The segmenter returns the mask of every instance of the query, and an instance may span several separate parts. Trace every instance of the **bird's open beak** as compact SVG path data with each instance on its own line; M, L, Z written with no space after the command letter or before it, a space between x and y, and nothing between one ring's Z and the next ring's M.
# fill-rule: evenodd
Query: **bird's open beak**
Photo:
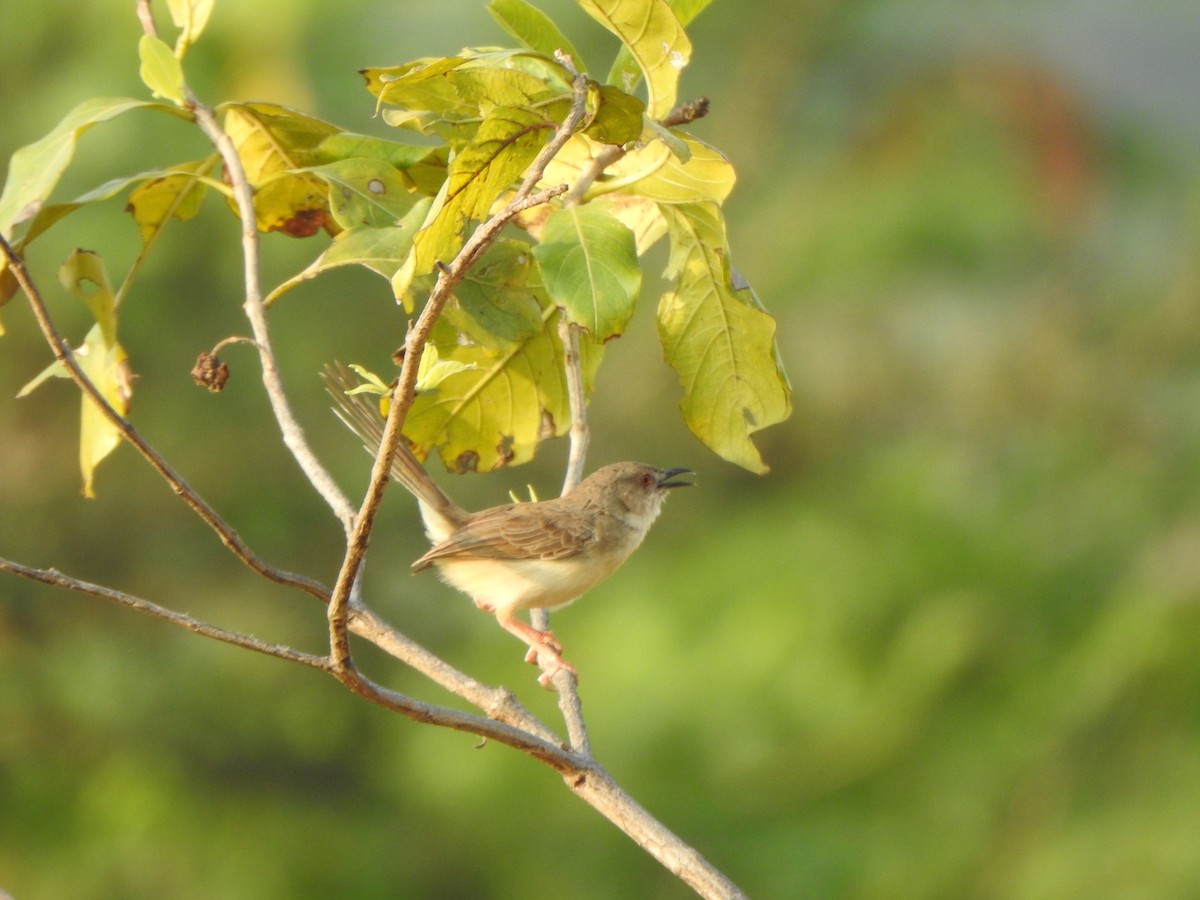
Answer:
M687 468L673 468L664 471L658 481L658 487L661 489L667 489L688 486L692 486L692 482L680 481L672 481L672 479L684 474L694 474L693 471Z

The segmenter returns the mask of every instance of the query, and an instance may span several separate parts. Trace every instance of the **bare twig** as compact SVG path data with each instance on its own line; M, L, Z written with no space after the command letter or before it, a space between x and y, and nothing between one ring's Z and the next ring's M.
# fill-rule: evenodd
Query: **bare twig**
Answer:
M587 423L580 353L579 326L569 321L565 313L560 313L558 331L564 354L564 370L571 420L569 435L570 448L567 468L562 493L566 493L575 487L582 480L590 437L590 430Z
M391 460L401 437L404 422L415 395L415 386L419 364L433 327L457 285L512 218L525 209L548 201L566 190L566 186L557 186L533 193L548 164L571 136L582 120L586 109L586 79L578 75L575 80L574 101L570 113L532 162L516 194L502 210L476 229L450 264L441 266L437 281L416 323L406 336L405 353L366 494L356 517L343 562L333 589L329 610L331 653L337 666L354 677L346 631L348 600L364 558L377 511L388 482Z
M107 600L163 620L197 634L260 653L325 671L330 669L327 657L314 655L218 627L127 593L81 580L64 574L55 569L38 569L0 558L0 569L30 580L57 587L61 587Z
M65 368L69 376L127 442L131 444L164 479L175 493L216 533L223 543L247 566L269 580L287 586L298 588L325 602L328 597L328 589L312 579L274 568L254 554L235 531L174 469L140 434L127 419L115 410L80 367L70 346L60 335L50 316L44 300L21 258L1 235L0 249L17 281L25 293L41 330L55 357Z
M224 162L242 224L242 238L245 291L244 309L251 326L259 352L264 387L285 444L308 480L342 523L347 535L353 529L354 507L316 456L309 445L302 429L292 412L273 351L259 277L259 266L257 220L253 202L253 193L236 147L218 123L212 110L198 100L189 90L188 103L198 125L214 146Z

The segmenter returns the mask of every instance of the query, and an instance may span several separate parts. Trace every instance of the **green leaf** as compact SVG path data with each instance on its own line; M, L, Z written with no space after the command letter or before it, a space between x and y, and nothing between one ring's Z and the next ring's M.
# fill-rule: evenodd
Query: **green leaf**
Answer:
M505 350L532 337L544 328L542 304L530 244L517 240L501 240L496 242L468 272L443 311L443 317L454 326L462 339L494 349Z
M632 91L641 78L641 69L627 46L623 45L618 53L608 76L609 83L622 85L627 91ZM711 0L668 0L668 3L682 27L686 28L695 17L708 6Z
M539 151L555 126L543 116L518 108L498 107L482 122L474 139L452 160L446 182L425 226L416 236L411 257L393 281L393 289L398 299L407 294L412 278L432 272L437 262L450 261L464 243L469 222L484 220L499 195L522 175Z
M181 57L186 48L197 41L203 32L211 15L215 0L166 0L174 23L180 30L176 45L176 51Z
M588 137L605 144L623 144L636 140L641 136L644 120L645 104L638 98L610 85L599 86L598 95L598 106L591 120L583 130Z
M116 117L132 109L152 108L178 115L185 115L177 108L147 101L124 98L101 97L84 102L71 111L53 130L39 140L16 151L10 161L7 181L0 197L0 234L11 239L14 226L35 216L44 205L72 158L78 138L91 126Z
M716 205L704 204L661 205L672 242L667 274L676 284L662 299L658 311L659 333L667 362L678 372L685 393L680 406L690 430L721 457L759 474L768 470L750 438L757 431L786 419L791 410L790 391L774 345L775 322L747 292L732 288L724 226Z
M127 413L132 385L126 353L116 339L116 301L103 264L98 255L89 251L75 250L59 271L60 282L88 306L96 322L74 354L82 370L114 409L123 416ZM85 393L81 400L80 463L83 479L83 492L86 497L94 497L94 473L97 466L121 441L121 433ZM66 367L56 361L22 388L17 397L25 396L50 377L67 377Z
M587 329L596 340L604 341L622 334L633 314L641 285L641 274L633 232L605 210L593 205L555 210L544 224L540 243L532 250L541 270L546 289L554 301L565 310L570 320Z
M328 183L330 213L341 228L364 226L382 227L394 224L411 210L419 196L409 191L410 181L394 166L381 160L366 158L351 158L306 170L318 176Z
M436 448L447 469L454 472L485 471L530 460L540 440L566 433L571 423L565 380L562 350L557 334L558 311L548 302L542 311L542 326L537 332L503 350L462 342L459 334L448 321L439 321L432 337L441 359L475 366L445 378L435 390L418 395L406 420L405 431L419 457ZM589 389L604 348L584 334L580 337L585 389Z
M153 96L166 98L181 106L185 103L183 71L180 62L171 49L164 42L150 34L143 34L139 41L140 76L144 84L151 89Z
M488 7L489 12L502 28L528 48L552 58L557 49L571 56L577 71L586 71L585 62L568 39L545 13L523 0L492 0Z
M379 228L362 226L346 230L337 235L329 247L309 266L271 291L264 301L269 307L285 293L300 284L332 269L353 265L362 266L386 279L390 280L409 255L413 236L424 220L431 203L430 198L422 198L397 225Z
M313 151L317 163L326 164L353 158L366 158L384 161L399 169L407 169L426 161L439 152L438 148L399 143L381 138L341 131L325 138Z
M680 73L690 60L691 45L677 17L665 0L578 0L584 10L622 40L646 79L648 96L647 112L653 118L663 118L675 105ZM636 85L618 81L617 86L630 93ZM615 80L611 73L609 81Z

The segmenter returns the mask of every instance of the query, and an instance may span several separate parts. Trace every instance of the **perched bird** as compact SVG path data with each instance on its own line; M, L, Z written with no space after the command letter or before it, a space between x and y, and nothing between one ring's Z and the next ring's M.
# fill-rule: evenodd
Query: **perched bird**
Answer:
M431 549L411 564L415 573L434 565L444 581L471 597L479 608L494 615L500 625L528 645L527 661L536 663L539 653L549 658L539 681L546 686L559 668L574 669L561 658L562 648L550 631L539 630L516 616L520 610L564 607L613 573L642 542L670 489L691 485L676 478L692 471L685 468L664 469L636 462L620 462L600 468L563 496L544 501L506 504L471 513L460 507L437 485L407 447L401 443L392 461L391 474L416 497ZM352 385L346 373L328 368L325 379L338 408L334 411L360 438L370 453L377 452L384 422L363 395L347 395L344 390Z

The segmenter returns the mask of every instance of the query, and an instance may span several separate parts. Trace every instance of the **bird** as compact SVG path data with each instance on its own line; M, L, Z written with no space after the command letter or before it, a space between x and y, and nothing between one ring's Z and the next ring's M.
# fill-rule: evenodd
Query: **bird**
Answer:
M686 467L664 468L637 462L619 462L600 467L561 497L540 501L508 503L470 513L457 504L430 476L402 440L391 462L391 474L415 497L431 548L411 564L414 574L433 567L445 582L470 597L478 608L494 616L499 625L527 645L526 662L537 663L540 655L545 657L539 682L547 688L559 669L576 670L562 658L562 647L551 631L538 629L516 616L519 612L536 608L557 609L567 605L610 576L640 546L670 490L693 484L678 478L694 473ZM324 375L338 415L374 456L382 438L383 420L362 394L346 394L351 381L345 371L328 367Z

